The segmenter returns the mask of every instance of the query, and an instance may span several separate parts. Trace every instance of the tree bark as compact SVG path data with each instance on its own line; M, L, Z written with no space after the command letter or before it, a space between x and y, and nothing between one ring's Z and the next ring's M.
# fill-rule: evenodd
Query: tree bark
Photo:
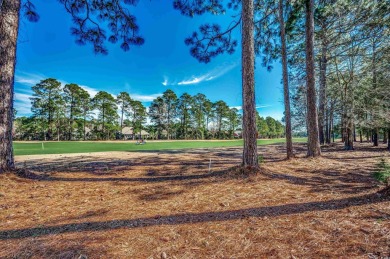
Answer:
M284 19L283 0L279 0L279 14L280 32L281 46L282 44L281 53L282 58L283 78L283 86L284 100L285 112L286 134L286 143L287 159L291 159L294 155L293 153L292 134L291 120L290 103L289 88L288 77L287 54L286 45L285 28Z
M83 126L83 139L85 142L86 138L86 116L84 113Z
M329 108L326 109L325 122L325 142L326 144L330 144L330 131L329 114Z
M373 99L374 103L374 106L377 106L376 95L377 95L376 91L377 85L376 63L376 43L374 39L372 49L373 53L372 62L372 72L373 76L372 81L374 97ZM373 146L377 146L379 145L378 141L379 135L379 130L377 126L374 128L373 137ZM377 122L377 115L376 117L374 112L373 117L373 118L375 125Z
M331 142L331 138L334 144L334 118L333 120L334 114L334 102L332 101L330 105L329 118L329 145Z
M73 117L74 101L74 97L72 92L71 102L70 111L69 129L68 136L68 140L72 141L73 129Z
M325 144L324 123L325 114L326 92L326 82L327 60L327 42L325 38L324 37L323 35L321 50L320 68L319 87L319 109L318 118L319 132L319 136L320 144Z
M12 135L13 123L13 109L14 77L16 58L16 52L18 32L19 20L20 0L3 0L0 13L0 173L13 170L15 169L13 151Z
M375 128L373 131L373 146L379 146L379 142L378 138L379 140L379 135L378 130L379 132L378 128Z
M307 157L313 157L320 156L321 154L319 139L318 126L318 119L316 103L315 78L314 55L314 0L305 0L306 12L306 76L307 98L307 110L308 142L308 146Z
M254 15L254 11L253 0L243 0L242 3L242 80L243 102L243 139L244 143L243 152L243 166L250 167L258 167L257 147L256 130L256 120L255 101L254 62L255 64L254 57L255 55L254 50L254 25L253 21Z
M344 146L345 150L353 150L354 148L354 136L352 126L353 128L352 121L353 120L349 120L348 123L346 130L346 135L345 144Z
M390 126L388 129L388 133L387 131L388 135L388 146L387 147L390 152Z

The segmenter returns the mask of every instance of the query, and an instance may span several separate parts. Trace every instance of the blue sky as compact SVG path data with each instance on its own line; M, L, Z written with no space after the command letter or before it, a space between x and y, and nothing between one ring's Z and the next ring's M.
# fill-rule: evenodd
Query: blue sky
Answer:
M177 11L173 9L171 1L142 1L133 9L140 28L140 33L145 39L145 44L139 47L133 47L127 52L123 52L117 44L107 43L109 54L105 56L94 54L91 45L79 46L74 43L74 37L70 35L71 18L58 1L46 1L35 2L40 18L39 23L30 23L22 19L20 25L15 82L15 107L18 112L18 116L30 115L30 106L31 87L43 79L51 77L59 80L64 83L78 83L93 95L98 91L103 90L115 95L122 91L127 91L133 98L141 101L147 106L155 98L167 89L173 89L178 96L186 92L190 94L203 93L212 101L224 100L230 107L240 107L242 102L241 95L241 58L240 45L236 52L232 55L225 54L214 59L208 64L200 63L189 54L189 49L184 43L184 39L197 29L199 25L206 23L218 23L223 27L228 25L232 19L229 15L219 16L204 15L193 18L184 17ZM258 61L256 71L256 103L261 116L271 116L277 119L282 119L283 113L281 75L281 67L279 62L275 62L273 72L267 72ZM240 27L234 31L234 36L240 43Z

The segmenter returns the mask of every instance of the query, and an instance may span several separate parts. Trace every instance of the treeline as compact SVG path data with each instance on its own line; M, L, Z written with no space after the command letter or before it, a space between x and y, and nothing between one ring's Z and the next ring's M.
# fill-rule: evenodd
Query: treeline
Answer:
M158 139L224 139L241 138L242 116L237 108L231 108L222 100L213 103L203 94L190 95L186 92L179 97L171 90L167 90L153 101L148 109L140 101L132 99L130 93L122 92L115 97L108 92L100 91L93 97L84 89L76 84L67 84L63 87L58 80L50 78L44 80L32 87L33 94L31 98L32 110L32 116L15 118L15 127L14 138L21 140L65 140L149 138ZM282 123L270 117L262 118L257 114L258 137L265 138L283 137L285 129Z

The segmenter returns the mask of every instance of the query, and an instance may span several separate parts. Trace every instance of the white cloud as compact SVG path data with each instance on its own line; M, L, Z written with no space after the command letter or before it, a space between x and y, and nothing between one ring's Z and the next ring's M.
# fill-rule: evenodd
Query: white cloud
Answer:
M130 94L131 97L136 100L143 102L150 102L154 100L156 98L162 95L163 94L160 93L156 94L146 95L134 94Z
M270 105L256 105L257 106L254 108L259 109L270 107L272 106ZM230 106L231 110L232 108L236 108L238 110L242 110L242 106Z
M208 74L206 75L205 75L198 77L192 77L192 78L188 80L184 80L178 83L178 85L184 85L197 84L203 81L207 81L212 80L208 78Z
M45 78L43 75L38 74L34 74L23 72L21 72L17 71L15 75L15 82L20 84L25 85L31 86L36 84L38 83Z
M198 75L198 76L193 75L187 79L181 81L176 84L178 85L189 85L196 84L200 83L204 81L209 81L213 80L222 76L237 66L237 63L232 63L234 64L230 64L217 67L209 72L202 75Z
M17 116L29 116L31 113L31 100L28 98L32 97L32 95L16 92L14 94L14 106L17 112Z
M271 105L256 105L256 109L267 108L267 107L271 107Z
M163 80L162 85L167 86L168 84L168 78L166 77L164 77L164 82Z

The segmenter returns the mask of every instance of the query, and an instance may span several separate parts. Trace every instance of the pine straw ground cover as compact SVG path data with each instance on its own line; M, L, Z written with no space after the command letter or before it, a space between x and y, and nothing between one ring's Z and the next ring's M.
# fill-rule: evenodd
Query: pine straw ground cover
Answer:
M322 159L304 159L305 149L303 144L296 144L297 159L284 161L283 145L260 146L260 152L264 158L261 173L247 177L237 176L232 168L240 162L241 148L202 149L194 150L132 153L121 152L86 154L26 156L17 157L18 166L34 173L23 177L11 174L0 175L0 258L7 258L324 258L385 258L390 255L390 197L376 192L383 187L372 176L382 158L390 162L390 154L383 147L374 148L367 144L357 144L356 151L342 151L342 146L325 147Z

